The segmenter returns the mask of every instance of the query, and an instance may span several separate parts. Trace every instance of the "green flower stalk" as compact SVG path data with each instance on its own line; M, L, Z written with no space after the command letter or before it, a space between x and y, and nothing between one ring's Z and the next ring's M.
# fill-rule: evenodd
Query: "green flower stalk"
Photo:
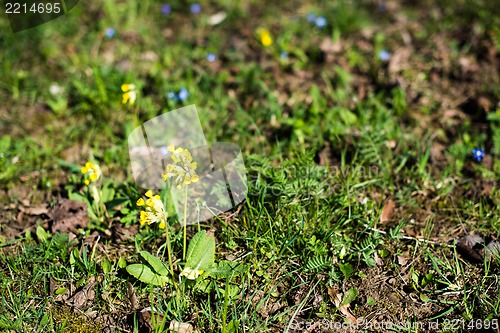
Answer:
M167 148L171 155L170 154L173 163L167 165L165 174L163 176L164 180L172 179L178 189L185 185L184 221L183 230L183 260L186 260L186 247L187 207L187 185L194 183L199 181L199 177L196 173L197 163L193 161L191 153L186 149L180 147L176 148L173 144Z
M167 251L168 261L172 276L174 275L173 265L171 257L171 251L169 235L169 229L166 223L168 216L168 214L159 195L153 195L152 191L148 190L145 194L147 199L145 200L142 198L138 199L136 203L138 207L143 207L144 210L140 212L140 217L139 221L141 226L146 224L150 225L156 223L158 223L160 229L165 229Z

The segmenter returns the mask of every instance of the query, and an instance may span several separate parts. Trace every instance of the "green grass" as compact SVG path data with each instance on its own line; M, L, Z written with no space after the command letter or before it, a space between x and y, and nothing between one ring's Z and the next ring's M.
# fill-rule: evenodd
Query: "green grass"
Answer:
M108 0L78 5L66 15L34 29L12 34L5 18L0 20L1 38L0 147L0 330L25 332L144 331L164 332L173 320L190 324L201 332L294 332L309 325L346 323L345 307L335 305L338 296L358 320L423 325L438 321L440 332L461 331L454 320L469 324L480 318L482 324L500 318L498 261L472 263L456 252L454 240L475 231L498 239L500 225L498 176L500 168L499 77L494 65L499 53L497 21L486 0L474 6L439 5L426 1L414 6L404 3L382 12L374 1L305 4L297 1L284 5L237 1L202 2L202 13L191 14L187 5L175 2L168 18L160 15L160 1L123 2ZM138 251L148 251L165 262L165 234L154 225L139 228L139 209L135 202L146 192L134 183L129 166L127 137L133 129L159 114L196 103L207 140L238 143L244 155L249 187L247 199L234 210L188 228L188 241L200 229L214 231L217 262L231 261L232 274L207 274L194 281L183 278L160 287L141 282L127 272L127 265L144 262ZM88 206L89 223L66 234L50 233L55 218L50 213L63 197L83 202ZM99 184L102 207L83 183L80 168L88 160L95 160L104 172ZM182 269L183 234L175 218L169 220L176 278ZM122 105L122 83L135 83L139 95L133 105ZM268 49L260 44L255 29L265 27L272 33L273 43ZM305 20L309 11L329 19L323 30ZM384 48L403 57L400 64L379 60L378 55ZM168 93L184 87L190 92L185 102L168 99ZM485 146L486 158L482 163L472 160L471 149ZM91 285L81 307L68 299ZM211 27L209 17L222 10L228 15L222 23ZM380 218L390 199L396 204L387 222ZM103 35L107 26L117 29L114 38ZM392 327L395 332L418 332L416 328ZM208 52L217 53L217 60L210 64L205 58ZM47 207L48 213L32 213L31 207ZM161 197L170 206L165 190ZM279 56L285 50L289 59Z

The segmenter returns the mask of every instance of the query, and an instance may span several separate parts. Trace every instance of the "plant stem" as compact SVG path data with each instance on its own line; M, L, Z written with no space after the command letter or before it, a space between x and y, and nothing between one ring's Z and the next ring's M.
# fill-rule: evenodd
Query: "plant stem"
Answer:
M173 265L171 257L171 250L169 236L169 227L166 223L165 230L166 236L167 254L170 269L173 279L174 277L174 272Z
M184 221L183 240L183 261L185 261L186 257L186 237L187 225L186 227L187 219L187 184L185 187L185 195L184 214Z

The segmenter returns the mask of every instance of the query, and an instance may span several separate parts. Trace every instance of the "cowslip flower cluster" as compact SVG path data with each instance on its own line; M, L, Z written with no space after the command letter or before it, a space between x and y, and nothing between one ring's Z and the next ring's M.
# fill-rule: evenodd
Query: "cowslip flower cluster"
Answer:
M258 38L261 43L264 47L267 47L271 45L273 41L270 33L267 29L263 28L259 28L257 31Z
M122 98L122 102L123 104L127 104L127 103L131 105L135 103L137 96L136 86L133 84L121 84L121 89L123 92Z
M90 183L95 182L99 179L101 175L101 171L98 165L93 163L89 160L85 165L81 167L81 173L85 176L84 181L85 185L89 185Z
M197 163L192 161L192 157L190 152L186 149L180 147L176 148L172 143L167 149L171 154L171 158L173 163L167 165L165 174L163 174L164 180L170 179L174 179L176 186L180 189L184 185L188 185L194 182L199 182L199 177L195 171L197 167Z
M140 212L140 217L139 221L141 226L145 224L150 225L154 223L159 223L159 228L163 230L166 226L166 221L168 217L168 213L167 213L159 195L153 195L152 191L148 190L145 194L147 199L139 198L136 203L138 207L144 207L144 210Z

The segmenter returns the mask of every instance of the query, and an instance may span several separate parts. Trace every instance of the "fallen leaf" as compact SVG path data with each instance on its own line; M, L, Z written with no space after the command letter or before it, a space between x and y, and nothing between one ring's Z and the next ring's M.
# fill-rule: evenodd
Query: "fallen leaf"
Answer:
M94 276L93 276L89 278L89 283L86 285L79 291L72 296L67 300L66 299L66 304L72 306L79 308L86 304L87 300L88 301L94 300L95 294L94 288L97 283Z
M496 259L496 260L500 259L500 243L499 243L495 241L491 241L486 247L486 256L487 260L489 260Z
M173 320L170 322L169 329L170 330L177 333L190 333L194 332L193 326L192 325L188 323L184 323L176 321L177 320Z
M128 289L130 304L132 309L137 309L138 305L137 298L132 284L129 280L128 283Z
M355 316L349 311L350 304L347 304L341 305L342 301L342 293L338 293L338 290L332 288L328 288L328 293L329 295L332 299L334 303L341 313L345 315L352 325L353 324L357 324L357 320Z
M226 13L221 11L222 12L218 12L210 16L208 21L210 25L214 26L219 24L223 22L226 19L227 15Z
M51 230L52 233L59 232L64 233L71 232L76 234L78 233L77 228L86 228L88 221L87 208L86 204L79 202L67 199L61 199L51 212L50 215L52 217Z
M45 205L37 205L39 206L34 206L23 209L25 210L23 211L29 215L39 215L48 214L48 211Z
M407 262L408 262L408 258L407 257L398 255L397 257L398 263L398 264L402 266L406 266Z
M380 218L380 223L386 223L390 221L391 220L391 216L395 207L395 202L391 199L384 205Z
M320 50L326 53L336 53L341 51L342 49L342 45L340 41L340 40L334 43L331 38L327 37L328 38L324 38L320 45Z

